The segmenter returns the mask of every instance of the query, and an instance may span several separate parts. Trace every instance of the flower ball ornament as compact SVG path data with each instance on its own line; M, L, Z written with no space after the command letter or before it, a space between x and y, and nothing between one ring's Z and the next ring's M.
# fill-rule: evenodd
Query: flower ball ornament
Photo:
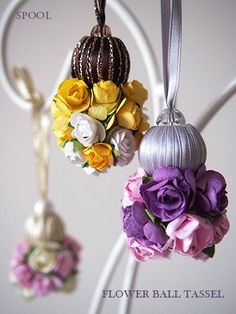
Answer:
M159 258L170 258L172 251L204 261L213 256L215 251L215 245L221 241L229 229L229 222L226 215L226 209L228 202L225 189L226 185L224 177L219 173L212 170L207 170L203 164L195 173L190 169L183 170L179 168L171 166L163 166L155 170L152 176L148 176L142 167L132 176L130 177L125 185L122 205L121 216L123 223L123 229L127 236L127 243L130 251L136 260L143 261Z
M138 147L144 131L148 129L148 124L143 113L143 105L147 97L147 91L139 81L127 82L130 68L129 54L124 44L119 38L113 37L103 18L103 23L98 19L98 25L93 28L90 36L83 37L74 50L72 56L72 78L64 81L60 84L51 106L51 111L54 118L52 129L57 138L58 145L64 153L66 158L73 164L81 167L89 174L98 174L106 171L110 166L125 166L131 161Z
M45 296L53 292L70 292L74 290L77 284L78 268L80 257L81 246L76 240L69 236L64 234L64 229L63 224L58 215L51 212L43 215L36 213L29 217L26 223L26 240L18 243L13 252L10 265L10 280L18 289L22 297L26 299L31 299L36 297ZM44 226L42 223L44 220Z

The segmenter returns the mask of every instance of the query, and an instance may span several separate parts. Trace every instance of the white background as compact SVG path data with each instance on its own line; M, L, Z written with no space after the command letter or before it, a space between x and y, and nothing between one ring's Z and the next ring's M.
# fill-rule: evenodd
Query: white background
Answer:
M120 212L120 203L123 185L128 176L134 172L138 165L137 158L128 167L112 169L108 173L97 178L87 176L83 171L72 166L64 158L63 154L57 149L54 135L51 140L50 195L56 209L64 218L69 232L80 240L84 247L82 259L79 288L71 295L56 294L28 303L21 300L8 282L8 265L12 249L16 241L23 236L23 225L26 218L32 211L35 202L38 198L32 146L31 119L30 114L19 109L9 99L0 85L1 104L0 109L1 150L0 159L0 230L1 234L0 251L0 314L32 313L63 314L82 314L86 313L94 288L107 257L121 231ZM236 310L235 291L235 253L236 197L234 192L236 175L235 164L236 101L235 96L209 125L203 133L208 149L208 168L217 170L223 173L228 183L228 194L230 202L228 212L232 228L221 244L217 246L215 258L205 263L192 260L186 257L176 256L170 261L150 261L141 265L136 287L140 289L222 289L225 299L161 299L135 300L132 313L138 314L145 313L233 314ZM188 122L193 124L208 104L236 74L236 0L183 0L183 51L181 79L178 101L179 108L183 111ZM9 70L15 64L25 64L32 72L36 85L46 96L50 93L67 53L83 35L88 34L95 23L93 11L93 1L77 0L29 0L23 9L28 11L33 10L48 11L52 20L14 20L8 41L8 58ZM159 63L161 63L160 14L159 1L126 0L125 2L141 22L152 44ZM107 23L111 28L114 35L122 39L130 52L131 62L130 79L138 79L149 89L148 77L139 51L128 30L110 9L107 9ZM112 285L111 289L121 289L126 255ZM111 299L106 302L104 313L116 313L117 300ZM9 1L0 0L0 18ZM152 118L152 103L150 99L146 105Z

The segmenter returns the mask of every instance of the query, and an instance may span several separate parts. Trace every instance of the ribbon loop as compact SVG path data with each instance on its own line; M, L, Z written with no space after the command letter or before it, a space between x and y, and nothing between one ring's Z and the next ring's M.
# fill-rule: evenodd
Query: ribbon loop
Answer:
M13 75L19 92L23 99L24 99L32 104L33 142L34 149L35 155L35 159L38 176L39 186L39 190L40 196L43 201L46 201L47 197L48 189L48 175L49 153L49 136L50 124L49 113L41 110L44 102L42 94L37 91L34 87L33 81L29 72L26 68L22 67L15 67L13 70Z
M94 0L94 5L95 13L97 20L98 25L100 26L104 26L105 24L105 10L106 0Z
M162 43L163 65L163 71L164 89L167 108L171 108L175 107L176 100L178 87L179 83L180 70L181 58L182 34L182 9L181 0L161 0L161 14L162 36Z

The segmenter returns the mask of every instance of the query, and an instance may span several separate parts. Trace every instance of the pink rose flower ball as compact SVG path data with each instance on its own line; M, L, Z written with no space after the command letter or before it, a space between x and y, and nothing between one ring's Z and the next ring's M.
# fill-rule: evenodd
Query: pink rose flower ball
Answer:
M80 244L74 239L72 237L66 236L60 250L50 249L46 246L31 246L26 242L19 242L13 252L11 263L11 270L10 268L11 279L22 291L22 296L25 297L45 296L54 291L63 290L64 286L71 279L76 275L81 249ZM49 262L47 266L40 261L45 260L45 256L48 256L45 262Z

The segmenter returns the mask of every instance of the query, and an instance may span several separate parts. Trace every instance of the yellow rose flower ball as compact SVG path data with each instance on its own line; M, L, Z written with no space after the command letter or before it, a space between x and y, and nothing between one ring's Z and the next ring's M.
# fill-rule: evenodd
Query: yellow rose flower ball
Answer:
M109 144L103 143L99 143L91 146L83 150L84 155L90 167L91 167L99 171L103 171L104 170L108 167L112 165L113 165L114 160L113 159L112 152L112 148Z

